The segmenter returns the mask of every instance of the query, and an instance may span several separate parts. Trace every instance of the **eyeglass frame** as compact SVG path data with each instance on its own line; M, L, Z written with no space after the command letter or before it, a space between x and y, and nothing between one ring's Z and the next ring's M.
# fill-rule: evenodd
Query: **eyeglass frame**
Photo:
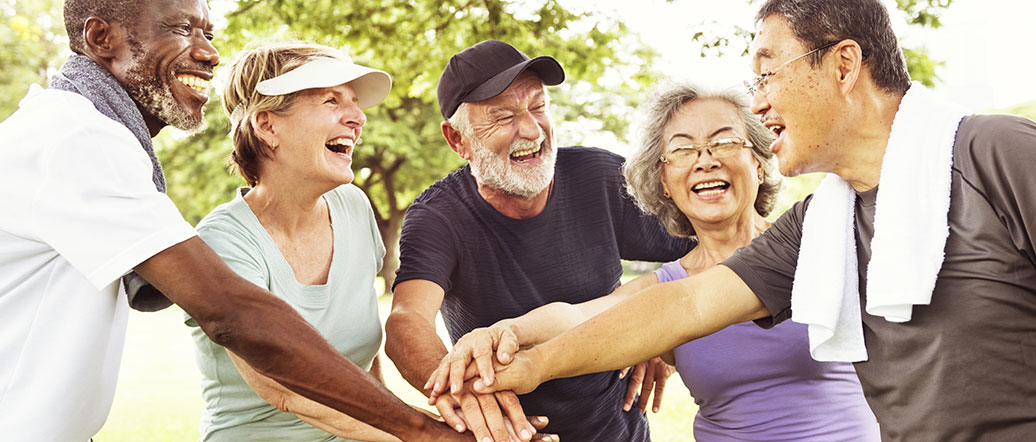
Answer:
M749 94L753 96L760 92L765 93L765 83L769 77L773 76L781 69L791 63L798 60L818 52L834 46L842 41L833 41L820 46L787 61L773 69L755 76L751 81L747 80L743 81L744 86L748 89Z
M721 144L727 143L740 144L742 148L753 148L754 146L749 139L736 136L731 137L726 137L714 140L707 143L697 145L692 143L679 146L672 150L660 155L659 160L661 163L670 165L673 167L687 167L685 166L676 166L674 161L669 159L669 155L675 152L692 150L696 152L695 159L700 159L703 152L707 152L714 158L718 157L714 153L712 149ZM731 154L737 150L730 150ZM728 156L723 154L720 158Z

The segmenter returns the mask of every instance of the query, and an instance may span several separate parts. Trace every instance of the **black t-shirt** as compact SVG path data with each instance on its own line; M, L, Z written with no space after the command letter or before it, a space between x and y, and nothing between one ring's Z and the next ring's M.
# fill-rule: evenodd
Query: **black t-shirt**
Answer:
M863 312L864 336L869 360L855 364L868 402L878 419L884 441L1011 441L1036 440L1036 239L1036 124L1025 119L1001 116L969 116L960 123L955 142L945 258L929 306L914 306L911 321L897 324ZM766 232L726 262L765 304L773 316L756 322L766 327L791 317L791 287L797 261L803 220L810 201L808 197L786 213ZM856 195L855 220L862 310L866 303L866 273L870 261L876 189Z
M468 165L427 188L408 209L400 240L400 266L395 283L418 278L437 283L446 291L441 312L453 342L476 327L484 327L502 319L516 317L552 301L579 303L608 294L618 286L622 270L620 260L670 261L684 255L693 245L692 241L668 236L657 219L643 214L624 191L620 156L596 148L572 147L558 149L553 190L544 210L533 218L517 220L502 215L479 195ZM548 416L551 424L543 431L556 434L569 441L644 441L649 439L646 420L638 411L624 412L620 409L627 382L614 371L550 381L520 399L526 414Z

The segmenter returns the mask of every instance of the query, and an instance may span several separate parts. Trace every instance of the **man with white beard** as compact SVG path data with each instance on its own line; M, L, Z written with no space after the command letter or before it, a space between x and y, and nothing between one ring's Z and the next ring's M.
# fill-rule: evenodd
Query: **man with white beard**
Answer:
M677 259L693 246L693 242L668 236L657 219L643 215L623 190L622 157L599 149L583 147L556 148L546 86L560 84L565 78L560 64L550 56L531 58L506 43L489 39L453 55L440 78L437 95L443 117L442 132L451 148L469 164L435 183L413 202L403 224L400 245L401 264L395 284L392 312L386 323L386 352L409 383L428 394L427 380L447 351L435 331L435 315L440 309L453 341L473 329L522 314L552 301L580 302L606 295L619 285L621 259L661 261ZM564 441L649 441L647 422L642 413L627 412L641 386L645 371L657 380L642 383L647 394L671 372L658 359L641 365L628 379L613 371L547 383L519 400L512 391L478 396L466 388L435 398L435 405L446 421L459 430L470 428L479 440L505 440L504 419L508 419L525 441L535 433L523 414L548 416L550 423L542 432L558 434ZM642 393L641 410L649 396Z

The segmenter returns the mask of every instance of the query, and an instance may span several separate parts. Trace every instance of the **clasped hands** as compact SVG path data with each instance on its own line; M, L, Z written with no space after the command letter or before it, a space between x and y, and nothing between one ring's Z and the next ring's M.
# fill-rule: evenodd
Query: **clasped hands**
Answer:
M444 400L461 403L465 396L473 394L505 396L508 409L512 400L524 422L524 417L515 395L528 393L550 378L535 347L523 345L510 327L498 323L488 327L475 329L461 338L441 361L424 386L429 392L430 404L437 405ZM622 405L625 412L630 410L639 391L640 395L637 405L643 414L654 391L653 411L658 412L667 379L676 369L656 357L621 371L620 380L633 370ZM509 409L508 415L514 428L520 428Z

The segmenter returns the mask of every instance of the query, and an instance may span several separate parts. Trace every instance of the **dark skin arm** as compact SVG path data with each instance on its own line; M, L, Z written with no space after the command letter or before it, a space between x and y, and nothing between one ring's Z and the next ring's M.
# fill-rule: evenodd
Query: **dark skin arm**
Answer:
M267 291L238 276L197 236L158 253L134 269L193 318L213 342L223 346L240 357L258 372L294 392L346 414L407 441L472 441L471 433L461 434L419 412L398 399L374 378L339 353L313 328L287 304Z

